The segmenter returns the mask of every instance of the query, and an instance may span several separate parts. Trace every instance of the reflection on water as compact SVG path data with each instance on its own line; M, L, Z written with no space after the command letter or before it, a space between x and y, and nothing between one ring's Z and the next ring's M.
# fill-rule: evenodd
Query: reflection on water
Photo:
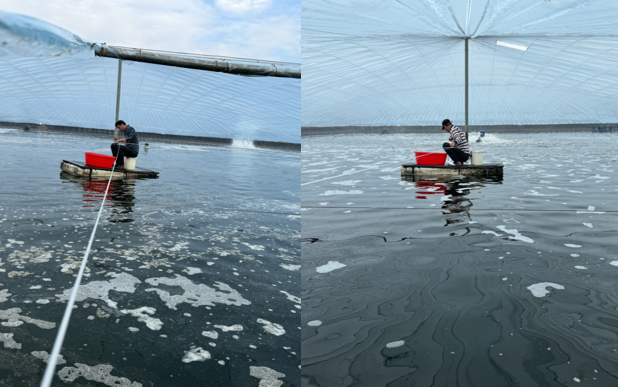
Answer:
M133 211L135 196L135 188L137 179L120 179L109 181L107 178L103 179L96 179L74 176L66 172L62 172L59 177L66 182L69 182L82 187L83 191L83 207L99 207L107 188L107 194L105 207L112 207L108 221L115 223L133 222L134 218L130 215ZM107 187L109 182L109 190Z
M473 203L471 193L480 190L487 185L494 184L502 184L503 176L487 177L461 176L452 177L428 178L424 177L420 178L413 176L402 176L401 180L407 182L413 183L416 188L415 193L415 199L426 200L429 195L442 195L441 201L442 203L441 207L446 218L446 222L445 226L461 223L469 223L473 221L470 213Z

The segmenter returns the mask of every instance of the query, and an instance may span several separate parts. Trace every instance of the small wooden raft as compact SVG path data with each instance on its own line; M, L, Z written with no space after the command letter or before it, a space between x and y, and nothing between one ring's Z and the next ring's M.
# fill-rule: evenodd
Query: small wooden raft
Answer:
M62 170L75 176L96 177L104 177L109 178L112 171L111 169L90 166L83 162L79 162L63 160L60 166ZM137 167L132 171L121 169L119 170L115 169L113 173L113 179L134 178L158 178L159 172L148 170Z
M403 164L401 168L401 176L416 176L421 175L425 176L430 175L454 175L477 176L503 176L503 164L464 165L446 165L442 166L432 165Z

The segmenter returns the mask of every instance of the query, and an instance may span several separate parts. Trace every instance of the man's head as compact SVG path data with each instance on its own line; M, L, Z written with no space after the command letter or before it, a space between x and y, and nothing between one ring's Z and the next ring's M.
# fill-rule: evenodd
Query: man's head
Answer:
M442 123L442 129L448 131L446 132L450 132L451 126L452 128L452 122L448 119L444 119Z
M117 129L123 132L125 131L127 126L125 122L122 120L118 120L115 125Z

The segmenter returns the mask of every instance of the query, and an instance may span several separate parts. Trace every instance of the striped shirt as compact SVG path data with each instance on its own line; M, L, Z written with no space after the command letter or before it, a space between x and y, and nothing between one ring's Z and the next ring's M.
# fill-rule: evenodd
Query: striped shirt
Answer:
M451 142L455 142L455 147L459 148L465 153L470 154L470 150L468 142L466 139L465 134L459 127L452 125L449 140Z
M126 137L127 139L126 144L126 148L131 150L135 152L136 154L139 153L139 141L136 132L134 128L128 125L127 126L124 132L125 139Z

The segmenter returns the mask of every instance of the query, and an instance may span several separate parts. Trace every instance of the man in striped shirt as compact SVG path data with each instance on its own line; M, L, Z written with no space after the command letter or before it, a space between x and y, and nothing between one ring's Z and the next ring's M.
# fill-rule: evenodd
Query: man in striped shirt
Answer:
M464 133L459 127L453 125L449 119L445 119L442 123L442 129L450 133L449 139L450 143L447 142L443 143L443 148L456 165L461 165L469 159L470 155L470 149Z
M125 138L118 140L114 139L114 144L111 145L112 154L117 158L116 163L116 168L124 168L124 157L137 157L139 152L139 141L134 127L128 126L124 121L120 120L116 122L116 128L124 134ZM125 143L125 146L120 146L119 143Z

